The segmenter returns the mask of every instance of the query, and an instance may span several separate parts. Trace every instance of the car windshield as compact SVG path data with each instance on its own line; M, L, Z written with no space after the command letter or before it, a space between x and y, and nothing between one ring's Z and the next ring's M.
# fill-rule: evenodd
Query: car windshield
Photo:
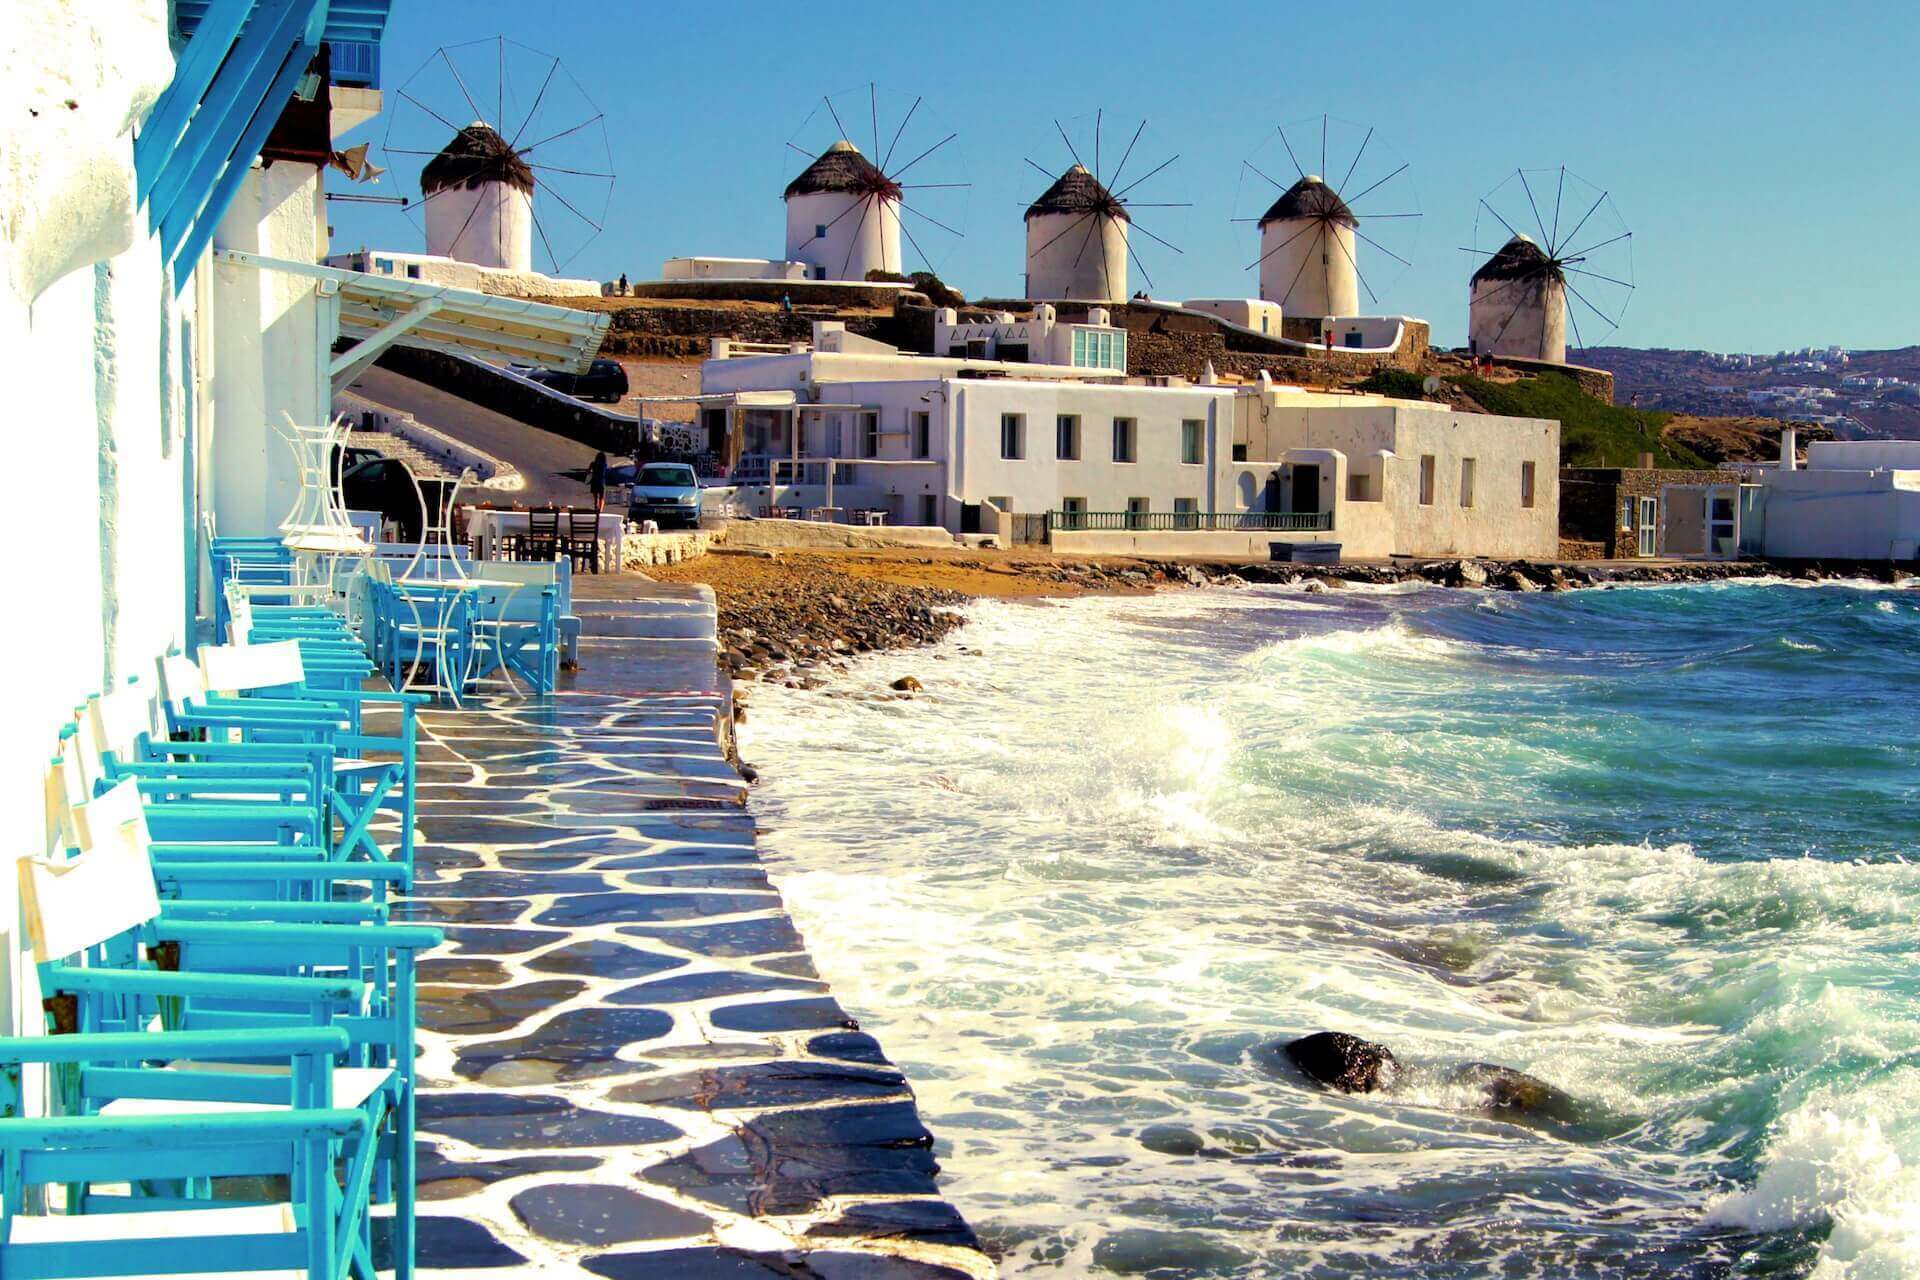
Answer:
M695 476L691 467L684 465L671 465L649 464L641 469L637 482L642 485L673 486L692 486L696 484Z

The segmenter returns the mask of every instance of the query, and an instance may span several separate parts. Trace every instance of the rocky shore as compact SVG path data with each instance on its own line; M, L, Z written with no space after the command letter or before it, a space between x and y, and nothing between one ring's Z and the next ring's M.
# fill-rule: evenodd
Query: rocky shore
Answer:
M1628 584L1687 583L1772 575L1808 580L1868 577L1891 583L1909 575L1887 564L1813 563L1785 566L1753 562L1637 563L1547 562L1444 558L1324 565L1109 558L1080 560L1014 553L963 557L898 554L807 553L715 555L647 571L655 578L711 584L718 600L721 665L736 681L765 680L814 689L856 654L931 645L964 623L959 607L976 598L1142 593L1165 588L1259 584L1303 585L1308 592L1337 590L1353 584L1427 583L1454 588L1553 593Z

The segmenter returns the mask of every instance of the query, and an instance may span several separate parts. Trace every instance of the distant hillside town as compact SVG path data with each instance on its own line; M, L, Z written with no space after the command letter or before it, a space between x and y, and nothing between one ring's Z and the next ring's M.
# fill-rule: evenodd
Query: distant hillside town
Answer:
M1878 351L1850 351L1837 345L1776 352L1770 355L1689 350L1595 347L1583 352L1583 361L1614 374L1616 396L1622 404L1700 416L1756 416L1824 426L1845 439L1920 439L1920 346Z

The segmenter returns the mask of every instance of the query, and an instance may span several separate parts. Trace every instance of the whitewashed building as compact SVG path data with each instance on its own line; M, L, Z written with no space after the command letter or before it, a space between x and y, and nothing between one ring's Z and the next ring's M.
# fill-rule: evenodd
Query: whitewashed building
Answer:
M17 598L29 608L31 677L14 690L0 764L0 833L17 858L47 848L43 774L56 735L88 695L152 673L158 656L209 640L208 534L271 535L295 503L298 463L274 424L324 422L335 386L391 340L479 352L542 349L552 359L583 364L597 347L606 317L319 266L327 248L322 176L337 132L322 50L378 49L387 16L382 0L336 6L305 0L257 0L251 5L170 5L164 0L23 0L12 7L0 123L0 334L31 436L32 482L18 487L16 520L36 534L14 559ZM13 936L15 876L0 876L1 1029L19 1029L23 1009L37 1009L30 958ZM341 334L361 339L359 348L335 355ZM364 119L364 90L348 123Z
M1281 305L1287 314L1305 317L1350 316L1360 311L1356 235L1357 220L1343 199L1317 175L1305 175L1282 193L1257 221L1260 234L1259 291L1262 299Z
M1278 386L1128 379L1120 370L1071 358L1087 344L1067 338L1068 361L994 360L991 340L977 354L911 355L822 322L811 343L780 352L721 342L702 370L701 409L718 452L726 452L747 515L827 508L833 518L859 517L1051 543L1060 550L1264 556L1272 541L1334 541L1351 557L1442 554L1550 557L1558 551L1558 423L1451 412L1446 406Z
M783 192L787 221L787 259L806 263L813 279L865 281L869 271L902 272L900 209L902 189L851 142L841 138L789 183Z
M1527 235L1516 234L1470 276L1470 348L1476 353L1564 363L1566 358L1566 289L1561 267Z
M1082 165L1076 162L1025 211L1026 244L1025 297L1038 300L1122 301L1127 298L1130 217L1124 205Z

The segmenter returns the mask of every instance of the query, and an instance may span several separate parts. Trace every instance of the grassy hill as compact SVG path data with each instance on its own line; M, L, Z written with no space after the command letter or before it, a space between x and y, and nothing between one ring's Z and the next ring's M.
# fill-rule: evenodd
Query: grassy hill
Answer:
M1635 467L1642 453L1652 453L1656 466L1693 468L1707 465L1699 455L1679 442L1662 437L1662 429L1673 415L1665 412L1633 409L1604 403L1585 394L1572 379L1555 374L1544 374L1507 383L1491 382L1469 374L1448 379L1491 414L1554 419L1561 423L1561 459L1564 466Z

